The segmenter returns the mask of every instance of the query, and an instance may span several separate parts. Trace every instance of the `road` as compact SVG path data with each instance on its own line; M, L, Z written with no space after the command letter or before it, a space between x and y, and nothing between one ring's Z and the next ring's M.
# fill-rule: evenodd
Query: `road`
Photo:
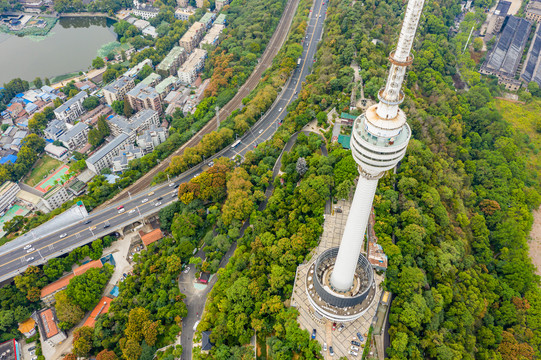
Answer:
M270 138L287 114L287 106L296 99L296 95L300 90L306 77L311 71L311 65L313 64L318 42L322 35L326 9L322 0L315 0L312 13L316 16L311 16L304 44L304 48L301 60L301 64L294 72L287 86L268 112L241 140L240 144L235 148L228 148L222 156L233 157L237 155L243 156L259 143ZM204 290L196 290L193 285L195 270L192 265L189 272L181 274L179 281L181 292L186 295L185 303L188 309L188 314L183 320L183 330L181 336L181 343L183 347L182 360L192 359L192 351L194 331L193 329L197 321L201 319L207 297L217 280L215 275ZM220 268L225 267L236 249L235 242L220 261ZM294 144L298 134L294 134L285 146L283 152L290 151ZM281 166L281 155L273 170L273 177L276 177ZM272 192L271 186L265 193L268 200ZM204 254L201 249L196 255L204 259ZM258 209L262 211L266 204L265 200ZM241 231L243 232L248 223L245 223Z
M169 182L150 189L145 186L137 195L127 194L125 199L109 205L106 209L90 213L86 221L81 221L66 228L50 234L36 240L28 240L24 243L20 243L13 250L13 244L9 243L0 247L0 281L5 281L24 271L30 265L37 265L45 263L48 259L59 256L98 238L114 232L119 228L142 219L146 215L166 206L176 199L174 195L176 191ZM322 34L326 6L322 5L322 0L316 0L311 15L300 66L294 71L290 80L270 109L240 140L239 144L234 147L230 146L214 156L205 163L201 163L174 179L175 184L186 182L203 171L203 167L212 159L223 156L234 159L238 154L242 159L248 151L252 150L260 143L271 138L287 114L286 106L296 99L296 95L301 89L302 83L311 71L311 67L317 48L317 44ZM121 206L125 209L121 214L117 208ZM23 249L28 245L32 247L28 250ZM141 201L148 199L145 203ZM11 242L16 243L17 239Z

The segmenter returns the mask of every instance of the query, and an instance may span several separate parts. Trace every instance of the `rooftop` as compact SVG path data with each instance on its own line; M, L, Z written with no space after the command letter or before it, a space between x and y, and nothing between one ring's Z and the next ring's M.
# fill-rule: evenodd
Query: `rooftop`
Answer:
M510 8L512 3L508 1L499 1L499 3L498 3L494 13L496 15L502 16L506 16Z
M41 298L43 298L56 292L66 287L69 283L69 281L75 276L73 273L66 276L65 276L58 280L43 287L41 291Z
M18 330L22 333L27 333L31 331L35 327L36 323L34 319L30 317L30 318L19 324Z
M55 113L60 113L65 111L69 109L72 105L88 96L86 92L85 91L81 91L78 93L70 99L68 100L63 104L54 110Z
M226 23L226 15L224 14L219 14L216 19L215 21L215 25L216 23L225 25Z
M157 70L167 70L176 59L185 52L185 49L179 46L174 46L171 50L167 55L157 67Z
M86 160L87 164L88 163L94 164L109 153L110 152L128 139L128 135L124 133L120 134L115 139L101 148Z
M0 354L5 354L6 358L2 358L2 360L14 360L18 359L16 348L18 344L17 343L15 339L13 339L2 343L0 343Z
M94 260L96 261L91 261L73 270L74 275L76 276L84 274L87 271L92 268L102 268L103 265L101 261L99 260Z
M158 74L153 72L153 73L150 74L137 85L136 87L137 89L137 86L142 87L141 84L148 85L149 85L157 81L161 80L161 76ZM136 89L134 88L128 93L134 93L132 92Z
M143 243L146 246L161 239L163 236L162 230L158 228L146 234L142 233L141 231L139 232Z
M40 313L40 317L41 319L46 333L42 335L47 339L48 339L57 334L58 334L59 331L57 327L52 309L48 309Z
M91 313L87 319L82 326L86 326L93 327L95 323L97 318L99 315L107 313L109 309L112 300L109 296L105 296L101 298L101 299L94 309L93 309Z
M526 61L523 67L523 71L521 75L522 79L527 82L535 82L541 86L541 24L539 24L531 44Z
M160 94L164 92L169 86L176 83L178 79L174 76L169 76L158 84L155 88L156 92Z
M200 49L195 49L190 55L184 64L180 67L178 71L181 72L185 71L189 71L196 67L198 65L202 58L206 57L208 51Z
M104 87L104 90L106 90L112 93L117 93L119 89L120 89L126 86L129 82L134 81L130 78L125 76L123 76L119 78L113 83Z
M69 141L69 139L75 136L86 129L88 129L88 125L82 122L79 122L62 135L59 139L61 141Z
M215 15L215 14L208 12L204 14L199 21L199 22L204 23L210 22L214 19Z

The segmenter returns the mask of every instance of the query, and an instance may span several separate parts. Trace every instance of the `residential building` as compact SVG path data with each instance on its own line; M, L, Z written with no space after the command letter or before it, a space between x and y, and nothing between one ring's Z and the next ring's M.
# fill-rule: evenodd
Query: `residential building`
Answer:
M42 200L45 206L51 211L52 211L59 207L67 201L71 199L71 194L67 192L67 191L62 185L57 185L51 189L43 196Z
M6 342L0 343L0 349L1 359L4 360L22 360L23 358L21 352L21 346L17 340L16 339L12 339L7 341Z
M192 16L196 13L193 11L188 9L182 8L180 8L175 10L175 15L174 13L175 18L184 21L188 21L190 17L191 16Z
M156 38L158 37L158 34L155 27L151 26L148 26L142 30L143 35L148 36L150 36L155 39Z
M60 137L67 131L67 127L65 122L57 119L52 119L48 124L48 125L44 131L44 134L47 139L50 139L54 141L59 140Z
M59 120L67 122L72 122L76 120L79 116L85 112L85 110L82 105L83 101L89 96L85 91L81 91L74 96L63 104L54 110L55 117Z
M144 84L148 86L154 87L155 86L160 82L162 78L161 75L158 74L153 72L153 73L150 74L137 85Z
M36 325L36 321L31 317L19 324L18 330L27 338L28 338L36 334L36 328L35 330Z
M160 121L158 113L154 110L150 109L145 109L140 111L129 119L129 120L122 116L116 116L109 120L112 135L118 137L122 134L126 134L129 138L130 143L134 141L137 133L150 128L153 125L159 125Z
M538 84L541 88L541 22L537 25L537 30L532 40L525 63L524 62L521 78L523 80L527 83L534 82Z
M0 214L4 214L17 200L17 194L20 190L19 185L15 183L10 181L5 181L0 187Z
M47 154L48 155L58 160L63 161L66 157L68 153L68 149L65 148L61 146L57 146L51 143L50 143L46 145L44 149Z
M189 54L196 48L203 36L206 30L205 25L199 22L195 22L182 37L179 41L179 45L185 49Z
M82 122L79 122L61 136L59 140L65 147L72 151L79 148L83 146L87 143L88 135L89 130L90 130L89 126Z
M151 66L149 67L153 68L152 61L151 59L146 59L144 60L135 66L124 73L123 76L134 77L136 77L138 74L143 68L146 65Z
M541 23L541 0L530 0L526 6L525 13L526 20L527 19L533 21L531 22L536 22Z
M178 80L179 79L174 76L169 76L158 84L155 88L156 91L162 100L166 97L169 92L174 88Z
M146 21L148 20L138 19L134 19L133 24L137 29L141 31L147 27L150 26L150 22Z
M159 12L159 9L147 4L140 4L139 2L135 1L134 2L134 7L132 10L132 14L136 16L138 16L146 20L153 18L157 16Z
M189 56L186 62L182 65L178 71L178 76L180 81L184 84L190 84L194 82L196 78L199 71L204 67L204 63L207 55L207 51L200 49L195 49L193 53Z
M215 46L217 45L219 41L219 37L225 27L225 25L219 24L214 24L206 34L200 43L200 47L202 48L206 45L211 46Z
M214 22L214 24L227 25L226 19L226 15L224 14L219 14Z
M95 324L96 320L100 315L105 314L108 312L111 303L113 299L109 296L105 296L100 299L100 300L87 319L84 323L83 326L93 327Z
M42 340L46 340L46 341L55 345L62 343L67 337L65 333L59 329L54 307L49 309L43 310L38 313L39 321L38 323Z
M103 88L103 94L107 104L111 105L115 101L123 100L126 93L135 87L135 84L133 78L126 76L122 76L111 84Z
M139 83L138 85L127 93L126 97L130 105L135 111L139 111L143 109L152 109L156 111L160 114L162 113L162 109L161 100L159 95L154 88L147 85L143 83Z
M139 234L144 245L146 247L152 243L153 243L163 238L163 234L160 228L157 228L145 234L143 231L139 231Z
M121 133L113 140L101 148L92 155L86 160L87 167L96 174L100 174L102 169L109 167L112 163L113 157L117 155L121 149L123 149L128 143L129 137L126 133Z
M161 76L166 77L170 75L176 75L178 69L182 63L186 60L187 56L185 49L176 45L167 55L162 61L156 68L156 70Z
M216 17L216 14L214 13L208 12L204 14L198 22L204 24L207 30L208 29L212 26L212 24Z
M120 151L119 155L115 156L112 161L113 165L113 172L122 172L128 169L130 161L140 158L144 156L144 152L139 148L132 145L128 145L121 151Z
M216 12L217 11L221 11L225 5L229 4L230 3L226 0L216 0L215 3Z
M188 6L189 2L188 0L177 0L177 3L178 7L182 8L186 8Z
M516 80L515 78L531 29L531 21L513 16L509 16L507 21L495 46L487 55L485 63L481 66L480 73L485 74L491 74L497 76L500 84L504 84L507 89L513 91L518 90L522 84L521 80Z
M155 147L164 142L168 137L168 131L164 128L153 124L146 130L140 135L136 139L136 143L145 153L149 153L153 151Z

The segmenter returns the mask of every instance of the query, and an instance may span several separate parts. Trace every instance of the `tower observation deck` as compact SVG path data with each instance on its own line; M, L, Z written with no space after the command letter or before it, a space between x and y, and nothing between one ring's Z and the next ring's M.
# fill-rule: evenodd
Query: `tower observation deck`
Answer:
M364 256L360 253L378 181L386 171L393 169L404 156L411 136L411 130L406 121L406 114L398 107L404 101L404 94L401 90L407 67L414 60L410 53L425 0L409 0L396 49L390 53L389 58L391 65L385 87L378 92L379 103L370 107L355 120L352 131L351 144L352 155L358 166L360 174L350 211L339 248L331 253L336 254L334 259L330 260L330 255L326 254L325 262L317 260L315 264L325 263L325 276L319 277L315 289L320 299L333 298L352 298L352 300L342 300L351 310L353 298L358 298L360 302L367 297L353 295L360 293L355 289L369 289L373 284L360 284L373 278L368 275L359 280L359 273L366 273ZM314 269L314 274L322 273L322 269ZM317 306L324 313L330 313ZM336 307L341 305L328 303Z

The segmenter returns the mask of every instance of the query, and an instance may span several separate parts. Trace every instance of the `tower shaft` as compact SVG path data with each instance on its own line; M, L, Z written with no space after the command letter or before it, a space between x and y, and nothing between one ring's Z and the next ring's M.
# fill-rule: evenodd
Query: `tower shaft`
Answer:
M333 290L343 293L351 290L366 229L374 195L377 187L378 179L388 170L393 169L404 156L411 136L411 131L406 121L406 116L399 106L405 97L401 90L406 72L406 67L411 64L413 59L410 53L425 0L409 0L396 50L390 53L389 58L391 65L385 87L378 92L379 103L370 107L355 120L352 131L351 144L352 155L359 167L360 175L342 239L330 281Z

